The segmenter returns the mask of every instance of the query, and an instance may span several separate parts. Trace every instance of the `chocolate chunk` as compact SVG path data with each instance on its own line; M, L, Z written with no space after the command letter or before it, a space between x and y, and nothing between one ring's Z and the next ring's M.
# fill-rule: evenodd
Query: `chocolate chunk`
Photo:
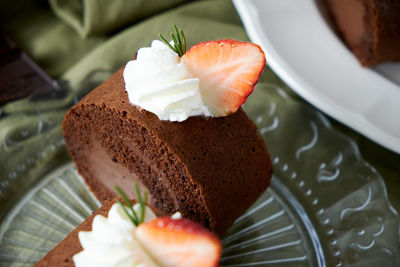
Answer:
M19 49L16 46L9 38L2 34L0 41L0 105L12 100L14 100L25 97L36 91L53 89L54 84L53 80L28 56Z
M0 34L0 59L7 55L11 54L11 53L16 51L17 49L16 45L5 35L1 33Z

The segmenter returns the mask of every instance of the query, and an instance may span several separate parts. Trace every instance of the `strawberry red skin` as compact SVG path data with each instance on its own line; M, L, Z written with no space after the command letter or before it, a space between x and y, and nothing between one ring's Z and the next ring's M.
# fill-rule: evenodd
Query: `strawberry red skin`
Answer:
M261 74L265 66L265 56L261 47L253 43L236 41L229 39L224 40L210 41L200 43L192 47L186 54L182 56L182 60L195 77L200 77L200 88L203 100L214 116L225 116L235 112L245 102L247 98L253 91L255 85L258 81Z
M217 267L222 251L222 247L218 238L208 230L202 226L187 219L173 219L170 217L159 217L149 222L141 224L136 231L136 236L139 241L159 264L167 267L171 266L180 267Z

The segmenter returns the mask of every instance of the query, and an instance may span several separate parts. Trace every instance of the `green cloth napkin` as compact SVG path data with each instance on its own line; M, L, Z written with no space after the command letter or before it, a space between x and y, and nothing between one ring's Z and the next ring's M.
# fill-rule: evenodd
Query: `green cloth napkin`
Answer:
M44 100L32 97L10 103L0 107L0 145L10 140L14 142L0 148L0 202L24 189L13 184L15 176L42 173L43 169L60 156L58 152L63 149L62 140L61 123L63 115L68 108L89 91L102 82L134 56L139 47L148 46L151 41L158 38L158 34L168 35L171 31L172 24L176 24L186 32L189 46L206 40L230 38L240 40L249 40L231 2L227 0L191 2L185 3L181 0L157 1L131 0L75 0L29 1L0 1L0 21L3 29L25 51L54 78L59 80L61 88L51 97ZM335 126L355 140L360 148L364 158L380 172L386 181L390 198L398 210L400 206L400 156L379 146L339 123L334 122ZM283 88L292 96L298 97L267 67L256 90L262 90L262 82L275 84ZM32 164L27 163L22 167L16 163L22 159L32 157ZM26 188L34 180L26 179ZM38 157L37 151L47 151ZM25 130L25 135L21 135L21 129ZM10 193L1 195L7 189ZM7 212L5 207L2 212Z
M99 35L106 34L123 26L137 21L155 14L166 9L171 8L185 1L186 0L154 0L150 1L142 0L118 0L114 1L106 0L71 0L67 1L63 0L49 0L50 4L55 14L67 24L71 26L77 33L83 37L94 35Z

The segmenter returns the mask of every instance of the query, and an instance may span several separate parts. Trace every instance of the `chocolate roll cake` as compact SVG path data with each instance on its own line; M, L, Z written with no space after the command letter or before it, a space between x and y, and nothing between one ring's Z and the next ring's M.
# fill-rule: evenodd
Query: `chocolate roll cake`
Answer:
M181 122L161 121L156 115L130 103L126 92L121 69L108 80L90 93L67 112L63 124L64 134L68 150L75 162L78 170L90 188L101 202L116 197L115 185L119 186L127 192L129 197L134 198L132 184L135 180L143 191L145 187L149 192L149 204L168 214L178 211L184 216L207 227L221 236L238 216L242 214L265 190L270 182L272 171L271 160L263 139L255 126L242 109L226 117L210 118L199 116L191 117Z
M369 66L381 63L387 61L400 61L400 1L386 0L325 0L328 8L342 38L358 59L363 66Z
M156 211L146 205L141 197L137 204L120 199L121 202L109 201L94 214L87 219L35 265L36 267L59 266L76 266L81 267L104 266L113 266L182 267L217 267L222 251L221 241L213 234L202 226L182 217L180 213L169 216L158 217Z

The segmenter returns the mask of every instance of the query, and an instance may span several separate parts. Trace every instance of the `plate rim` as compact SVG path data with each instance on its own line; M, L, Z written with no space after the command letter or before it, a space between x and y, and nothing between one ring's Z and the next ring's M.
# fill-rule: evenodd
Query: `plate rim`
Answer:
M377 126L365 116L347 108L342 106L322 93L321 94L308 82L297 73L295 69L290 67L290 65L280 57L279 53L270 42L267 37L259 32L262 28L261 24L255 15L260 8L256 7L258 2L253 0L232 0L235 7L241 19L247 33L251 41L260 45L264 50L267 60L268 66L293 90L304 99L328 115L360 133L374 142L396 153L400 153L400 138ZM315 0L302 0L301 4L313 4L318 8ZM383 78L380 78L378 74L376 75L383 83L390 83ZM344 46L338 38L338 45ZM353 56L349 50L349 56ZM327 29L329 25L324 25ZM269 3L267 1L262 3ZM331 30L333 36L334 34Z

